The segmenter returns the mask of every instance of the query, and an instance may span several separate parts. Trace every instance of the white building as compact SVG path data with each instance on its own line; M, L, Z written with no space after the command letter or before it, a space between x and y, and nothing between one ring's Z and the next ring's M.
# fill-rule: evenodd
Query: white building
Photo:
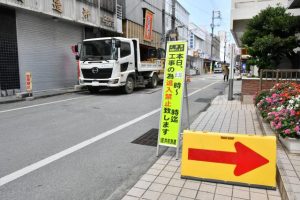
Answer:
M300 0L263 0L265 1L257 0L232 0L231 7L231 31L234 38L238 46L241 47L241 43L240 39L244 32L246 27L247 22L253 17L258 14L261 10L265 9L269 6L275 7L279 4L287 8L290 13L296 16L300 16Z
M237 45L240 47L242 46L240 38L241 38L246 28L248 21L256 15L262 10L270 6L275 8L279 4L284 7L288 9L288 12L295 16L300 16L300 0L263 0L265 1L257 0L232 0L231 11L231 31ZM298 56L296 56L291 60L284 58L281 63L278 67L287 68L300 68L300 53L298 50ZM240 61L243 69L245 69L246 65L247 55L241 55Z
M199 27L195 24L190 22L189 27L189 38L188 51L188 55L190 58L190 62L188 66L189 66L190 70L190 74L200 74L204 73L204 61L205 57L208 53L209 52L205 52L205 41L207 32Z
M188 40L188 33L189 15L190 15L188 11L177 1L176 0L175 11L175 17L176 19L175 24L175 28L177 28L178 34L178 40ZM172 0L165 0L165 33L167 33L170 29L171 31L171 26L172 6Z
M221 62L230 63L230 45L231 47L230 42L228 32L224 31L219 31L218 33L220 40L220 60Z

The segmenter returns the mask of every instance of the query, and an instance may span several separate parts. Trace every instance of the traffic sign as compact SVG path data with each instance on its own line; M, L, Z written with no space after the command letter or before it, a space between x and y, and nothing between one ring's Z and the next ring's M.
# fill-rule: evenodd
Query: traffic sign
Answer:
M187 51L187 41L169 41L167 44L167 52L165 65L164 78L161 109L160 125L158 141L158 147L160 145L178 148L178 144L181 121L182 106L185 77L185 70Z
M181 176L186 178L201 179L219 182L232 183L240 185L250 185L268 188L276 188L276 137L272 136L262 136L238 134L217 133L205 132L199 132L185 131L183 137L182 163L181 170Z

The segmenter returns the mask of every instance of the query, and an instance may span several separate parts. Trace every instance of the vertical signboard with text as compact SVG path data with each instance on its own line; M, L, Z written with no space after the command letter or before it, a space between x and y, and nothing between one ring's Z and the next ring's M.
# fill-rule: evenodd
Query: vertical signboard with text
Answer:
M158 142L158 146L160 145L172 147L178 147L179 140L179 136L181 121L181 116L183 96L185 76L185 71L187 48L187 42L183 41L170 41L167 45L166 61L165 64L164 79L161 110L160 123L159 135Z
M26 86L26 91L29 93L33 92L32 91L32 77L30 72L26 72L25 76Z

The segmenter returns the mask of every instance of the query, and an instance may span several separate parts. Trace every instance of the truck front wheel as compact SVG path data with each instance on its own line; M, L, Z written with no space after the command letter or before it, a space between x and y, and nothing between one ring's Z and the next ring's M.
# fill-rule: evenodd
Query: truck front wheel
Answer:
M158 84L158 77L156 73L154 73L150 81L147 86L151 88L156 88Z
M132 93L134 89L134 81L132 77L128 77L126 81L126 84L123 86L122 91L123 89L123 93L128 94Z

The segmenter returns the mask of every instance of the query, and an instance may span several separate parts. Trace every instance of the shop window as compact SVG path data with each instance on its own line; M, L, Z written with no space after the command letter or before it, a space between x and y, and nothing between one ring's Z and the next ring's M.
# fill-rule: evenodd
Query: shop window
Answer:
M120 53L121 57L123 57L127 56L131 54L131 48L129 43L123 42L121 44Z

